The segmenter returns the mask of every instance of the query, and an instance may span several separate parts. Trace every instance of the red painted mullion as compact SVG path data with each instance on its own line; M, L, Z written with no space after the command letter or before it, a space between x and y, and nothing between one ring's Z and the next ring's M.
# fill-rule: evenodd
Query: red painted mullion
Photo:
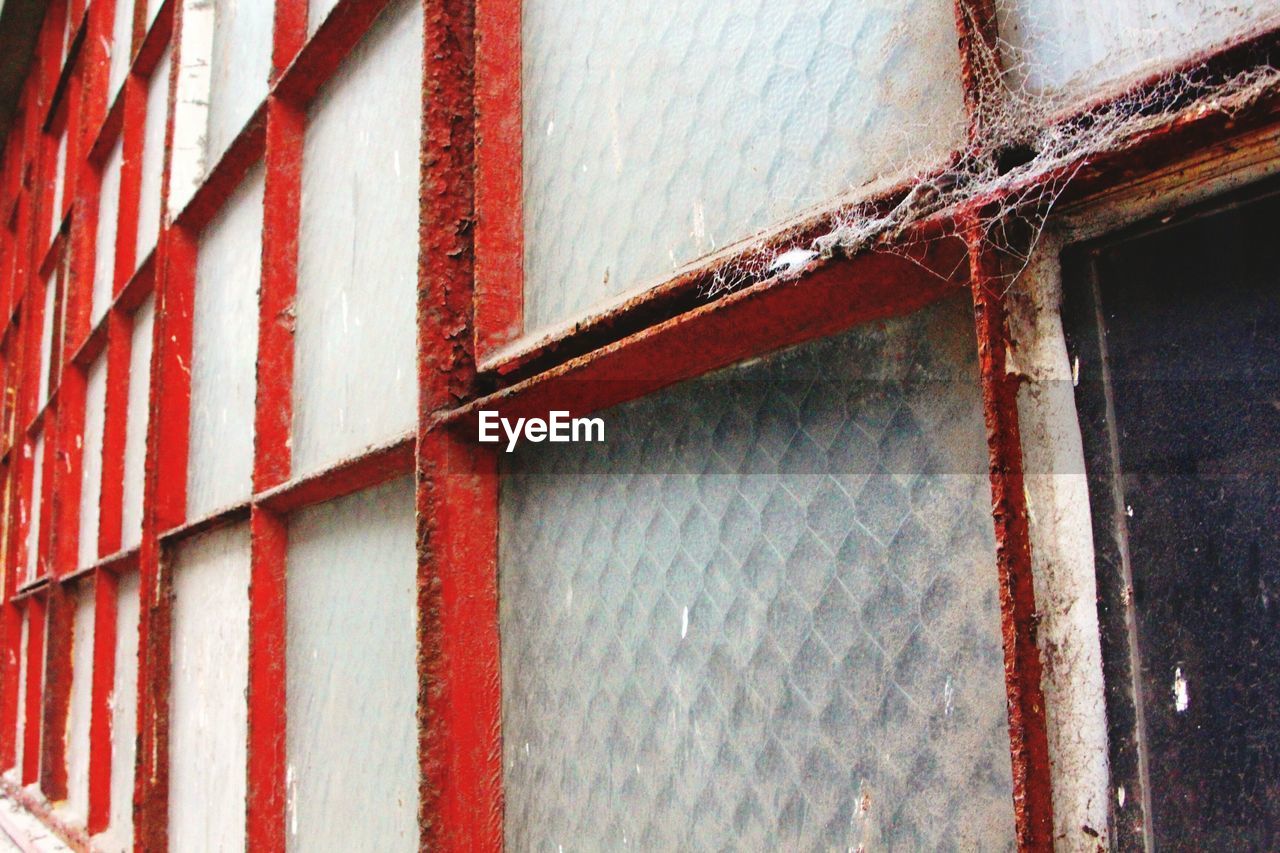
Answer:
M56 167L56 151L58 143L56 117L47 115L61 73L61 38L66 9L66 0L54 0L46 11L38 39L36 64L39 81L37 104L40 128L35 166L36 186L30 189L37 224L34 233L35 265L40 265L50 241L46 229L50 216L53 198L53 183ZM46 131L46 119L52 127Z
M104 831L109 825L111 802L112 733L113 721L112 696L114 689L117 618L118 578L114 572L100 569L94 572L95 596L95 608L89 743L89 785L87 831L91 835Z
M138 752L136 758L134 786L134 847L138 850L167 850L168 814L168 726L171 674L169 670L171 610L168 602L171 585L163 566L161 549L153 530L147 530L146 520L138 554L140 578L139 677L137 734Z
M87 379L85 372L78 365L69 365L59 387L57 405L57 425L53 433L55 440L51 460L56 460L52 467L54 475L53 484L55 498L50 517L52 521L53 533L50 544L50 565L52 577L59 579L75 571L78 561L80 496L82 491L83 432L84 428ZM51 452L46 437L46 457Z
M286 594L287 523L285 517L255 505L250 516L251 556L248 679L247 804L246 825L247 849L255 851L281 851L285 850L286 766L286 706L287 686L285 678Z
M158 289L156 303L156 330L154 346L150 429L155 441L148 440L147 484L151 498L154 531L157 535L181 524L185 519L188 445L189 435L194 294L198 241L197 234L181 228L171 228L162 235L162 287Z
M262 265L259 313L259 350L255 420L254 492L263 491L286 481L290 473L290 447L293 365L294 300L296 291L301 184L301 165L306 116L304 110L273 97L268 100Z
M67 729L74 672L74 617L77 601L59 581L78 567L86 380L83 366L67 363L87 330L92 274L92 244L86 248L83 217L73 215L71 236L59 262L55 325L50 358L50 379L58 387L56 406L45 419L45 462L50 498L42 515L42 525L49 521L48 562L51 583L46 614L50 628L47 641L44 716L44 730L60 735L44 738L42 747L41 784L44 794L52 799L67 797L67 740L61 736ZM96 208L96 193L91 199L77 198L82 186L78 178L88 167L81 119L87 94L81 87L84 64L71 76L62 107L61 133L66 142L62 210L56 210L55 238L68 211ZM88 71L90 89L100 76ZM95 654L101 639L95 629ZM87 268L89 287L82 286ZM96 215L89 220L96 226Z
M475 104L476 126L475 159L476 178L475 195L475 346L479 362L522 335L523 331L523 204L521 38L521 5L520 0L475 0Z
M14 453L8 463L3 466L3 487L8 498L7 515L3 520L6 526L3 552L0 556L4 561L3 588L2 592L4 604L0 616L0 640L4 653L0 663L0 766L7 768L13 765L16 754L18 709L25 698L18 695L19 689L21 634L24 610L12 601L16 586L18 545L16 500L21 466L15 463L18 454ZM21 776L22 768L17 772Z
M6 330L8 357L5 380L6 407L15 423L27 425L25 395L29 391L26 317L28 301L18 312L13 311L26 292L32 251L28 231L29 194L25 192L28 163L24 155L30 151L37 110L33 102L34 81L29 78L20 95L17 114L6 152L4 222L0 224L8 242L7 259L9 276L6 285L4 318L10 325ZM3 634L4 653L3 680L4 691L0 714L3 730L0 734L0 749L6 766L16 757L17 719L20 703L25 715L29 703L29 689L20 696L18 677L23 608L10 603L26 563L18 557L25 554L25 525L22 518L23 508L29 502L30 460L26 458L27 437L24 431L10 432L6 423L6 438L14 440L5 474L8 502L7 507L5 551ZM25 743L28 734L24 731L24 766L17 768L20 779L26 779Z
M46 736L41 738L40 785L43 794L51 800L66 799L68 791L66 734L72 682L74 614L76 603L68 587L61 583L62 576L75 567L78 530L72 529L78 514L79 482L70 483L73 470L78 476L81 448L77 446L83 419L84 375L73 367L60 383L60 318L65 298L66 266L62 249L53 269L55 295L48 358L50 391L50 401L42 419L41 431L44 438L40 524L37 536L40 574L49 578L45 612L46 619L44 694L41 723Z
M52 553L51 543L53 530L56 526L52 518L57 467L57 443L58 433L56 419L58 408L55 400L50 402L41 418L40 434L43 440L41 464L41 490L36 539L37 558L35 562L36 578L51 577ZM33 507L33 518L36 511Z
M138 554L141 593L138 725L139 751L135 779L134 845L140 849L166 849L168 833L168 731L171 672L171 588L158 535L163 528L181 523L185 508L187 430L195 242L194 234L166 226L176 94L182 65L181 46L182 5L166 0L141 52L154 49L157 57L163 52L165 39L172 47L167 96L159 213L162 222L154 255L155 320L150 372L141 541ZM131 118L126 110L126 133Z
M60 578L74 569L77 558L80 448L76 443L82 431L85 377L73 367L60 385L56 401L51 404L44 417L44 479L39 538L42 570L49 578L45 617L48 624L42 724L49 736L42 739L41 750L40 785L45 796L52 800L65 799L67 795L67 728L72 680L74 615L76 601Z
M74 570L78 561L78 526L85 387L85 374L73 365L66 373L58 389L56 401L45 415L44 488L50 490L46 500L42 492L41 533L41 551L50 581L46 612L49 627L46 650L45 696L43 718L44 731L55 734L42 740L41 789L51 801L68 797L67 755L68 745L66 738L73 677L74 614L78 602L61 579Z
M127 407L132 325L131 320L112 308L106 315L106 347L104 356L107 360L103 440L103 457L99 504L98 552L100 556L114 554L120 550L122 539L123 465L127 419Z
M55 190L58 156L58 148L65 129L67 114L64 97L57 114L53 118L49 131L42 136L41 171L43 176L39 188L39 221L37 250L40 254L36 256L41 260L57 239L60 225L60 212L54 212ZM64 198L66 184L64 170Z
M1033 581L1028 510L1025 492L1017 397L1020 377L1008 370L1007 279L1001 275L1000 260L977 213L964 225L968 250L990 471L1006 689L1016 831L1019 849L1052 850L1053 842L1052 790L1040 654L1036 639L1037 614Z
M290 474L293 359L293 304L296 291L302 155L306 116L304 107L269 95L266 106L265 173L254 438L253 491L259 493L286 482ZM246 838L248 850L279 851L285 850L286 684L285 678L287 525L283 516L254 505L250 519L251 563L249 610L247 784ZM271 75L273 85L306 43L307 0L276 0Z
M259 328L253 488L256 494L286 482L289 478L293 364L293 308L296 285L302 151L306 117L304 109L271 96L267 105L262 273L259 301ZM251 517L251 560L247 772L249 797L246 832L249 850L280 851L285 847L285 636L286 632L284 574L287 540L285 519L261 507L254 507ZM276 57L289 53L295 33L277 33ZM280 8L277 13L297 25L296 10Z
M3 700L0 704L0 766L7 768L13 765L16 754L16 729L19 704L23 699L16 694L19 689L21 635L23 614L23 609L9 600L12 592L6 592L6 601L0 614L0 641L5 651L3 660L0 664L0 696ZM13 572L6 572L6 586Z
M62 66L62 42L67 11L67 0L55 0L48 4L37 48L41 82L41 95L40 100L43 106L47 106L53 95L59 79Z
M20 383L20 395L22 402L19 418L19 429L23 429L37 414L39 399L39 383L43 320L45 299L43 282L39 276L32 276L28 284L24 307L23 334L25 339L23 373ZM43 493L44 479L42 474L47 473L50 445L47 429L49 420L45 417L36 430L24 432L23 466L25 470L22 487L22 501L26 511L19 526L19 533L25 544L28 540L28 532L32 522L39 523L37 516L42 510L47 496ZM41 508L33 506L35 475L35 444L43 435ZM29 546L24 549L25 558L21 570L25 574L27 565L34 566L34 576L40 575L39 551L40 535L38 528L35 542L36 554L31 554Z
M497 596L498 473L496 453L454 430L438 429L420 438L417 510L420 540L418 606L425 624L419 642L420 698L419 733L422 768L420 816L424 849L501 851L503 843L500 656Z
M82 346L90 330L90 323L98 217L98 199L100 191L100 171L87 163L87 146L76 145L78 156L74 164L77 176L74 186L74 210L69 238L68 284L64 289L64 361L69 361ZM68 163L69 171L73 164Z
M81 54L84 68L82 89L69 148L68 176L75 175L70 188L75 210L70 237L70 277L65 299L67 353L78 352L90 331L101 177L101 170L90 160L95 130L101 126L107 107L112 29L116 0L95 0L88 9L85 36ZM94 571L94 628L91 678L87 833L92 835L107 829L111 802L112 731L118 580L113 571ZM76 544L68 553L69 566L78 566L80 528L79 497L83 482L83 446L77 448L68 480L74 485L76 498L68 525ZM85 374L75 409L79 414L72 433L82 437L86 418ZM95 556L101 552L104 506L100 482L98 530L83 531L94 538ZM115 548L120 540L120 489L115 490ZM123 465L123 427L116 436L118 465ZM123 399L116 401L122 428L124 415ZM103 472L107 468L106 441L103 437ZM79 370L89 371L93 365L78 365ZM117 481L122 485L122 471L117 471ZM96 357L111 359L106 351Z
M135 272L139 205L142 175L142 155L145 142L145 121L148 80L130 73L122 84L123 94L122 161L120 179L113 281L111 292L113 301Z
M424 14L423 180L418 278L419 414L416 498L418 533L418 610L423 624L418 647L419 702L420 830L424 850L501 850L502 842L501 696L497 606L497 455L448 428L435 429L433 415L474 393L476 339L472 325L477 255L480 237L472 226L477 192L474 170L477 142L473 123L458 118L475 114L476 27L482 11L467 0L429 0ZM511 7L518 28L518 2ZM514 102L518 114L518 86Z
M99 0L88 10L83 25L86 31L79 59L81 71L77 76L78 92L69 102L75 106L68 118L68 150L64 194L75 214L72 219L69 240L69 273L64 295L64 344L67 360L80 349L89 331L94 271L94 261L100 186L100 171L89 161L94 138L90 133L100 125L106 101L109 63L109 28L103 36L103 26L110 27L115 0ZM82 0L75 0L81 14L85 13Z
M40 271L41 252L37 248L40 233L38 208L34 201L38 191L26 194L20 209L20 237L23 241L24 275L22 282L24 297L25 353L20 395L22 399L19 417L19 429L25 429L37 415L39 404L40 349L42 332L46 282ZM36 158L26 165L33 175L39 175L39 148L35 147ZM36 147L41 140L38 131L31 134L30 141Z
M21 184L23 192L19 210L18 237L20 244L20 292L25 294L31 286L40 259L36 252L36 234L38 219L36 208L36 194L30 182L39 174L41 119L44 103L40 96L40 80L33 74L26 87L24 98L26 102L25 115L25 137L20 158Z
M52 579L45 597L45 619L47 626L45 641L45 668L41 722L45 736L41 738L39 777L41 792L51 801L67 799L66 728L71 686L72 637L75 603L66 586Z
M1008 281L984 220L989 212L975 207L958 218L967 251L989 460L1011 761L1015 830L1019 849L1048 850L1054 848L1052 789L1041 659L1036 639L1037 614L1033 578L1029 523L1018 410L1019 375L1009 371ZM999 80L998 22L992 0L955 0L955 17L970 144L981 145L1003 94Z
M306 41L307 36L308 0L275 0L272 58L272 67L269 80L273 85L283 72L294 60Z
M42 596L34 596L27 602L28 630L25 694L23 698L25 704L24 715L22 784L27 785L37 781L40 769L41 715L46 603Z
M85 72L84 95L81 102L80 133L81 168L89 156L92 147L96 140L95 135L104 120L108 98L110 54L113 49L111 41L116 3L123 0L93 0L87 11L87 31L82 53Z

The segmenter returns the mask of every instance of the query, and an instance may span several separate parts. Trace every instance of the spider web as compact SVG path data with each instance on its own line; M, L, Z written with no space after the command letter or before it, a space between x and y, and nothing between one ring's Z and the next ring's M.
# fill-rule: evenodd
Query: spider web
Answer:
M1011 287L1026 267L1053 206L1076 176L1101 155L1111 154L1179 118L1220 114L1231 118L1280 88L1280 69L1266 64L1227 74L1215 71L1207 60L1183 66L1090 109L1081 109L1079 89L1064 86L1046 91L1027 82L1032 61L1026 48L1000 38L992 45L974 37L970 64L977 84L971 138L943 170L918 171L906 194L887 207L882 200L855 202L834 211L829 229L815 238L773 237L718 268L704 291L709 298L770 278L797 276L817 258L849 257L870 251L892 252L921 263L927 243L940 237L955 236L964 221L974 222L1003 258L1003 287ZM1260 32L1280 26L1279 14L1247 28ZM921 223L931 219L941 227L922 237ZM1133 38L1127 52L1141 55L1142 38ZM946 278L959 272L929 270Z

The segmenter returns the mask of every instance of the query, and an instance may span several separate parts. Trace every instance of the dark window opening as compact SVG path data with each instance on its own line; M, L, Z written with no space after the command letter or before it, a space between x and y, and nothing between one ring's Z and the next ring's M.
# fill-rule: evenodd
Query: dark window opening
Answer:
M1068 285L1064 316L1079 377L1077 392L1091 494L1111 743L1113 824L1118 845L1126 849L1280 849L1280 243L1274 235L1280 212L1280 187L1271 186L1216 208L1199 210L1086 247L1064 259Z

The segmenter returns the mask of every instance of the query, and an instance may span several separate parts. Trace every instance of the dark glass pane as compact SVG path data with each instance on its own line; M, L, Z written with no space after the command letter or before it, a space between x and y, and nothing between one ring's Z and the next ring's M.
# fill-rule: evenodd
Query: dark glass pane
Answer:
M1137 637L1138 675L1153 836L1161 849L1275 849L1280 843L1280 519L1280 253L1274 234L1280 203L1268 199L1109 248L1099 258L1099 284L1119 448L1119 469L1129 547Z

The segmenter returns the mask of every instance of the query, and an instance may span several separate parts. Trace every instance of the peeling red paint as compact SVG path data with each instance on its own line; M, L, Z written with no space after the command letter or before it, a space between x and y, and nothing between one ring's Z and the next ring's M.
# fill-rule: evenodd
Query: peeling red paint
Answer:
M1005 678L1012 766L1014 813L1019 849L1052 850L1052 796L1041 662L1036 636L1037 622L1017 399L1020 378L1008 370L1008 337L1005 277L1000 275L999 260L977 216L966 228L984 410L988 444Z
M89 743L89 812L87 816L87 830L90 835L104 831L109 825L111 788L111 772L113 757L112 733L113 723L112 695L114 690L117 625L118 577L113 571L100 571L95 574L95 607Z
M542 414L553 408L580 415L648 394L674 383L761 353L831 334L854 324L914 312L950 292L966 278L963 247L956 239L944 238L929 242L918 258L909 258L897 253L873 252L846 259L813 262L800 280L773 278L647 328L513 385L440 415L443 422L469 421L480 408L498 408L507 417Z
M1017 397L1019 378L1008 370L1008 314L1005 302L1008 278L1002 275L1000 259L984 222L985 209L975 205L959 214L957 226L965 241L975 320L981 388L988 446L1010 746L1015 830L1019 850L1051 850L1053 846L1052 790L1040 654L1036 636L1036 609ZM998 27L993 0L954 0L970 145L982 145L987 125L1002 96L998 50Z
M797 278L772 278L713 299L707 286L723 265L808 242L831 229L833 213L819 214L700 262L645 293L545 337L523 341L519 3L427 0L419 283L419 433L298 481L290 480L293 327L302 144L307 106L386 5L386 0L347 0L307 40L305 0L283 0L276 5L272 94L221 158L174 226L163 230L154 256L134 270L146 80L181 27L180 3L166 0L155 26L145 32L145 3L134 6L135 61L116 103L107 104L104 37L110 36L111 0L93 3L79 31L80 58L60 67L51 48L24 94L22 128L5 158L0 226L18 235L5 314L21 323L4 331L4 352L23 379L4 473L10 497L6 566L18 567L26 540L18 506L32 496L30 444L43 431L46 456L40 553L54 575L19 590L12 569L5 578L0 756L13 757L18 701L50 732L63 730L69 689L71 601L61 583L93 573L97 586L89 830L105 827L110 796L110 694L114 664L115 568L141 567L143 596L136 823L139 848L162 849L167 839L169 588L163 546L210 524L249 518L252 538L248 839L253 850L284 848L284 577L287 512L378 483L417 464L419 527L421 833L427 847L498 849L502 844L500 679L496 573L498 473L495 455L475 445L467 418L482 405L532 413L554 406L583 414L775 348L833 333L855 323L915 310L971 278L990 446L1019 846L1047 847L1052 819L1014 378L1007 375L1007 328L997 258L966 211L949 211L917 226L910 238L929 243L920 259L882 251L814 263ZM185 476L196 237L260 157L267 169L253 499L209 521L185 519ZM1187 112L1082 166L1067 195L1084 195L1159 167L1196 146L1275 121L1280 93L1271 93L1233 115ZM119 551L131 313L154 288L158 301L144 536L137 554ZM84 370L104 351L109 367L99 553L113 555L86 572L76 566ZM125 154L111 309L99 330L89 328L99 166L122 131ZM981 136L983 65L996 38L991 0L957 0L957 22L973 140ZM56 391L45 415L36 411L43 275L59 263L70 254L57 311L66 315L69 335L50 375ZM65 748L28 724L23 780L41 780L50 795L65 788ZM69 233L45 241L59 123L69 135L65 202L82 208ZM1247 38L1207 58L1210 74L1275 61L1277 30ZM26 695L15 697L22 600L32 619ZM912 189L906 181L871 200L892 207ZM40 684L45 623L50 624L48 683ZM175 56L170 79L170 116L180 62ZM45 44L62 35L59 21L46 27ZM1146 80L1119 98L1141 95ZM74 20L85 1L71 0Z
M476 269L474 156L475 136L473 96L476 18L483 12L464 0L430 0L425 4L421 219L419 263L419 415L417 465L418 604L421 623L418 651L419 692L420 844L427 850L501 850L502 842L500 694L496 592L497 484L495 459L448 430L434 429L433 413L474 395L473 281Z
M476 127L475 246L474 345L481 362L523 334L523 152L521 31L521 3L504 0L478 0L475 4L475 107Z

